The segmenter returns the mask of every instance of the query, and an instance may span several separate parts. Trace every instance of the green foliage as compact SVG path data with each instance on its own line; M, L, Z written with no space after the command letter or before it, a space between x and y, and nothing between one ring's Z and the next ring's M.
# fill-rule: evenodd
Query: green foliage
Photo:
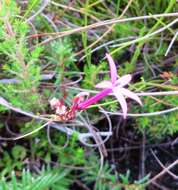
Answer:
M15 1L7 0L0 0L0 20L5 18L7 15L7 13L10 13L12 17L16 16L19 12L19 8L16 6L16 2Z
M177 117L178 119L178 114L175 110L175 112L168 113L163 115L158 115L150 117L138 117L136 120L137 125L139 130L144 131L146 131L147 134L153 138L162 138L167 136L168 135L172 135L177 133L178 131L178 122ZM154 112L163 110L169 108L164 105L162 103L174 106L174 107L178 105L178 100L176 96L165 96L165 97L161 99L161 103L158 102L149 97L144 98L144 105L142 109L142 112Z
M123 13L122 18L126 18L144 15L161 13L176 12L177 8L176 0L159 0L150 2L146 0L133 0L126 11L128 1L123 1L119 0L115 1L110 0L105 2L92 0L82 1L74 1L68 6L69 1L65 0L58 2L58 6L51 3L35 17L31 24L25 21L32 15L42 8L44 3L37 0L30 0L26 2L7 0L0 0L0 40L1 78L15 79L15 83L0 83L0 95L7 99L11 104L15 106L31 112L39 112L43 114L50 112L48 108L44 110L46 99L51 96L61 96L63 89L58 89L62 83L67 81L68 73L78 73L80 64L76 64L74 56L74 50L79 58L85 55L86 59L82 63L82 68L84 68L84 79L81 84L84 88L93 89L96 83L100 81L100 77L105 79L109 79L109 74L100 74L108 69L108 62L102 62L98 64L90 63L96 54L96 60L107 51L111 51L110 47L116 39L121 40L117 54L113 55L117 59L118 72L120 76L130 73L139 73L139 75L134 75L132 89L142 91L150 90L150 86L154 87L143 80L137 83L140 79L140 76L148 79L152 78L155 73L159 75L162 71L169 69L174 74L164 83L175 87L178 83L178 79L175 73L178 64L171 61L176 53L176 49L173 44L171 51L167 58L163 57L166 51L175 29L170 27L167 31L161 32L163 36L157 35L140 42L124 44L125 42L142 37L155 31L159 28L166 25L170 22L169 18L150 19L140 20L115 24L108 34L103 36L110 26L95 27L72 34L69 38L61 38L51 41L44 47L39 46L38 42L48 39L50 35L48 32L53 32L54 25L59 28L60 32L80 26L85 26L109 19L117 18ZM47 137L46 132L46 128L39 133L37 133L21 141L15 142L2 142L0 152L1 156L0 163L0 167L2 180L0 180L0 190L12 189L15 190L29 189L36 190L59 190L70 189L69 171L58 169L43 170L37 175L25 170L25 160L40 160L40 166L36 169L41 170L42 163L52 163L63 166L84 167L80 172L71 171L73 181L79 176L80 180L91 187L96 190L119 190L123 189L132 190L143 190L148 179L148 175L138 181L133 181L129 172L125 174L119 174L117 170L112 170L108 164L105 164L99 176L99 160L94 149L85 148L78 143L76 134L69 139L67 146L63 147L67 141L67 137L54 129L51 129ZM146 132L153 140L178 133L178 116L177 112L173 112L167 114L150 117L137 117L133 126L140 131ZM132 109L136 112L154 112L174 107L178 105L178 101L176 96L164 96L153 99L149 97L143 98L144 107L140 108L132 105ZM32 121L26 120L22 122L18 115L9 112L10 119L18 120L18 125L14 122L13 127L14 131L18 133L24 134L40 127L42 123L35 120ZM51 73L55 72L55 79L41 83L41 72L46 73ZM7 135L3 122L0 125L2 137ZM109 111L116 111L118 104L114 104L108 105ZM0 107L0 111L7 118L7 111L4 107ZM155 80L154 82L159 88L162 84L163 80ZM91 47L88 46L100 38L102 37L98 43ZM89 111L92 117L98 119L98 113L94 114ZM104 45L106 49L97 51L100 45ZM69 90L68 97L73 98L73 94ZM48 20L40 15L42 12L47 16ZM102 101L111 101L110 96ZM168 59L167 64L163 64L165 59ZM112 50L117 50L113 45ZM12 171L16 171L10 177ZM151 90L158 90L157 87ZM91 54L95 49L95 54ZM35 30L39 36L34 33ZM80 88L80 84L76 85Z
M53 60L56 65L56 66L60 66L60 65L64 64L64 66L69 68L69 67L73 65L74 61L75 61L74 56L72 52L72 45L70 41L68 40L70 39L65 38L64 40L60 40L52 42L51 45L51 57L55 58ZM61 68L56 68L59 69Z
M138 24L133 25L135 26L128 24L130 23L122 23L120 24L116 24L114 28L115 29L115 33L114 33L117 37L124 38L132 36L134 36L136 31L135 29L135 33L133 29L139 28Z
M6 151L7 145L6 147L6 143L3 148L3 152L1 156L0 164L1 172L0 176L8 176L11 171L15 169L19 171L20 170L22 170L23 166L24 166L23 161L27 155L27 151L25 147L20 145L15 145L12 149L11 151ZM3 167L6 166L5 168Z
M45 131L44 131L39 134L37 134L32 137L30 135L31 143L31 148L32 154L34 154L39 158L43 158L44 161L48 162L52 161L54 154L57 158L57 163L63 164L76 165L83 165L87 163L87 159L85 157L85 152L84 148L79 145L78 142L77 138L77 134L75 134L69 139L63 134L58 131L54 130L51 129L47 140L46 135ZM30 125L31 127L33 123L29 123L27 130L29 131ZM32 138L36 137L34 136L38 136L38 141ZM34 126L37 128L37 125ZM22 133L26 133L28 132L24 132ZM45 151L48 150L47 152Z
M14 146L12 150L12 154L13 158L17 160L21 160L22 161L26 156L26 150L23 146L19 145L15 145L17 146Z
M135 67L135 65L133 64L128 63L130 62L126 62L123 67L122 66L119 70L119 75L121 76L125 74L132 73L134 71Z
M75 59L73 54L72 51L72 45L68 38L63 39L65 40L60 40L52 42L51 45L51 53L50 57L48 57L52 62L55 66L55 75L56 79L55 84L57 87L62 81L63 83L64 77L64 72L68 70L67 69L73 70L77 68L76 67L74 63Z
M58 151L58 156L59 162L61 162L65 164L76 165L84 165L86 162L85 153L83 148L78 145L77 138L77 134L74 134L70 140L69 141L67 148L62 149Z
M13 171L10 180L6 180L4 177L0 182L0 190L42 190L46 189L46 190L50 188L52 190L67 190L70 183L70 182L69 178L66 178L66 176L69 172L66 170L61 170L57 171L49 169L48 170L44 170L39 173L41 174L36 175L24 170L22 172L22 176L18 179Z
M18 80L13 84L0 84L0 94L4 97L15 106L23 108L25 110L34 110L36 111L41 109L42 107L41 101L41 97L38 91L39 82L41 78L40 76L40 72L39 57L41 52L44 49L40 47L34 48L33 52L29 50L26 39L26 35L29 30L28 25L20 20L15 20L10 21L12 22L7 21L11 27L14 35L10 34L7 37L6 28L6 24L4 21L4 30L1 30L1 39L2 41L0 45L0 53L6 57L6 61L3 66L3 72L5 76L12 77Z
M91 64L89 66L87 65L84 66L84 70L85 76L84 80L82 82L84 88L93 88L96 84L98 80L99 76L99 72L103 69L105 62L100 63L97 67L97 65Z
M173 86L174 85L178 85L178 76L174 75L170 78L170 81Z
M121 189L133 190L137 189L138 190L145 190L146 182L148 181L149 177L149 175L146 176L138 181L134 181L134 183L131 183L130 175L130 171L127 171L127 173L118 175L118 173L113 171L109 166L107 163L103 166L101 173L98 173L99 169L99 165L97 168L96 166L92 168L86 173L83 174L82 179L88 184L95 182L94 183L94 190L123 190ZM94 166L93 159L91 165L92 166Z
M30 15L32 11L34 11L38 6L40 2L37 0L29 0L28 5L25 12L24 17L26 17Z

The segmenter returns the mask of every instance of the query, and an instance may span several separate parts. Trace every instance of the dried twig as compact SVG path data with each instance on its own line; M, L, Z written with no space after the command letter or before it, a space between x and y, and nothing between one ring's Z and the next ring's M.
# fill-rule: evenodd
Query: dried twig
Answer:
M21 82L17 79L15 78L7 79L9 78L3 78L5 79L0 79L0 83L3 84L17 84ZM41 76L41 80L46 81L47 80L51 80L55 75L55 73L50 73L52 74L42 74Z
M93 138L93 133L81 133L71 129L67 127L65 127L61 124L53 123L48 124L49 126L58 130L70 136L74 134L75 133L77 134L79 141L83 144L87 146L91 146L92 148L92 145L87 143L85 142L87 142L89 138ZM112 135L112 132L95 132L97 136L98 135L103 136L103 137L107 137Z
M81 27L78 27L78 28L63 32L55 33L45 33L39 35L41 36L51 35L59 37L57 38L69 35L76 33L85 31L90 30L95 28L100 27L107 25L109 25L117 23L121 23L133 21L149 19L153 18L168 17L177 17L178 15L178 13L176 12L174 13L166 13L162 14L148 15L136 17L133 17L121 19L116 18L108 20L102 21L98 21L100 22L89 25ZM174 23L178 21L175 18ZM166 25L167 27L165 28L170 28L168 27L170 26ZM34 37L33 34L32 36L28 36L30 37ZM168 24L171 25L172 22Z
M178 159L176 160L167 167L166 167L158 174L148 181L146 184L149 185L149 184L154 182L159 178L166 173L167 173L168 169L169 170L178 164Z
M169 45L165 54L165 56L167 56L172 46L178 35L178 31L177 31L171 41Z
M172 108L161 111L159 111L148 113L127 113L127 116L130 117L150 117L158 115L161 115L176 111L178 110L178 106L173 108ZM105 111L100 111L104 113L104 112L110 115L116 115L123 116L123 113L119 112L113 112Z
M154 157L159 164L163 169L167 169L166 168L158 158L152 149L150 149L151 152ZM174 179L178 180L178 176L173 173L169 170L167 170L167 173L171 175Z
M91 30L91 29L107 25L116 23L120 23L130 21L144 19L153 18L156 16L156 17L160 17L160 15L148 16L147 14L147 16L135 17L130 18L126 19L114 19L106 21L103 21L93 24L82 27L80 27L70 30L64 32L44 34L40 34L36 36L34 35L29 36L29 38L34 37L50 35L54 37L51 40L51 38L42 42L38 44L38 46L46 44L53 40L55 40L62 37L85 31ZM157 30L142 37L138 38L134 40L119 44L117 45L125 47L130 45L147 39L162 32L170 27L176 23L177 23L178 19L176 19L174 20L165 26ZM171 13L169 14L164 14L166 15L173 16L177 16L178 14L178 13ZM113 54L118 49L116 49L111 53Z
M146 155L145 146L146 139L145 130L143 133L142 146L141 144L140 155L141 153L139 167L140 172L139 173L139 177L140 179L144 177L145 175L145 161L146 157L145 153Z

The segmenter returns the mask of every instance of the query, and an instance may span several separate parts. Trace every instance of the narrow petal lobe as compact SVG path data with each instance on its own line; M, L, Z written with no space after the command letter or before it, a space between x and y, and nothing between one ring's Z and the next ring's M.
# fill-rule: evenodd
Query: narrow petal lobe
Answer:
M128 75L125 75L120 78L116 81L116 86L118 86L122 87L128 84L129 84L130 80L131 82L132 76L130 74L126 74Z
M121 106L123 113L124 120L126 118L127 112L127 105L126 101L124 97L119 91L119 87L118 90L116 87L115 89L114 87L113 92Z
M120 88L120 92L124 95L134 100L140 104L141 106L142 104L142 103L139 97L134 93L129 90L124 88Z
M116 66L113 59L110 54L106 54L106 56L108 60L110 68L110 70L111 82L114 84L116 82L117 78L117 71Z

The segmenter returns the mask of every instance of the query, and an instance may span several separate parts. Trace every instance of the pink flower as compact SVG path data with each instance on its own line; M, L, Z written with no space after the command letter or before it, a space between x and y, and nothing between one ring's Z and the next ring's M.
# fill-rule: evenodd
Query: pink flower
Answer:
M131 75L129 74L125 75L120 78L118 77L117 72L116 66L112 58L109 54L106 54L106 56L108 60L110 68L110 74L111 80L103 81L95 85L97 86L94 87L104 89L104 90L84 101L79 103L76 108L76 109L83 110L87 108L89 106L97 102L98 101L111 93L113 93L117 99L120 104L123 111L123 117L126 118L127 112L127 104L125 98L125 96L130 98L136 101L141 105L142 105L142 103L140 99L136 94L125 88L122 87L126 86L131 80Z

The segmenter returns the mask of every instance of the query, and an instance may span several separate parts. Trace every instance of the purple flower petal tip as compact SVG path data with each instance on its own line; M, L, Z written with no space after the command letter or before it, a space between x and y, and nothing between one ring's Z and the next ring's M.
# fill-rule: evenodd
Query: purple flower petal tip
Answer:
M138 94L137 96L134 92L131 92L130 90L123 88L119 88L120 92L121 93L126 96L134 100L140 104L141 106L142 104L142 103L139 97L138 98Z
M110 54L107 54L106 52L106 56L108 60L110 68L110 72L111 82L114 83L116 82L117 78L117 71L116 66L113 59Z

